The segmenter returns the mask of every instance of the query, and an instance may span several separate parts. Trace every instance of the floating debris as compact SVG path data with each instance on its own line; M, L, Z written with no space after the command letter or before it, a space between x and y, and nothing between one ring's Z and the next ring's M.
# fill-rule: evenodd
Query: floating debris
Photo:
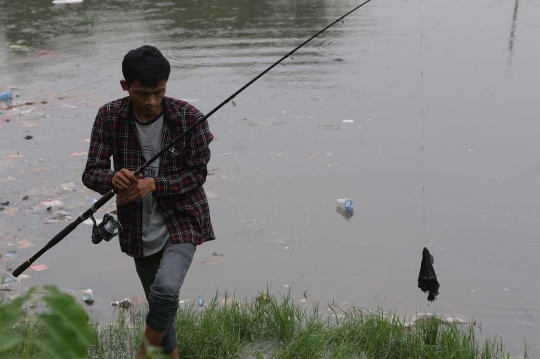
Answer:
M63 206L63 202L62 202L59 200L49 200L41 203L47 207L59 206Z
M74 152L70 154L71 157L82 156L86 156L87 154L87 152Z
M44 264L33 264L35 265L31 265L30 268L35 271L40 271L45 270L50 268Z
M256 300L258 303L265 304L269 303L270 301L271 300L269 295L263 293L256 297Z
M68 222L72 220L72 216L67 212L63 211L54 211L44 223L45 224L52 224L62 222Z
M112 302L111 304L112 306L116 306L122 308L128 308L132 306L132 303L129 298L127 298L120 301Z
M78 4L83 3L83 0L53 0L52 3L56 5L74 4Z
M410 322L405 322L405 327L417 326L422 325L424 326L429 324L431 322L439 322L444 325L451 325L455 324L460 325L465 325L469 324L476 325L476 321L470 321L462 319L457 317L451 316L445 317L441 315L437 315L433 313L419 313L412 318Z
M10 44L9 49L19 51L27 51L29 50L27 46L25 45L11 45Z
M196 263L206 265L212 265L217 264L223 262L223 259L222 259L218 257L213 256L207 259L202 260Z
M13 99L13 95L11 90L8 91L0 94L0 101L5 101Z
M341 125L337 125L334 124L330 125L322 125L318 127L318 129L325 130L342 130Z
M20 249L24 249L26 248L33 247L34 245L34 244L27 240L21 240L16 242L18 243Z
M348 198L344 199L338 199L337 202L337 207L341 208L346 211L349 211L353 209L354 203L352 199Z
M88 295L83 296L82 299L86 304L90 306L94 304L95 300L94 296L93 295L93 290L91 289L85 289L87 290L82 290L83 292L87 294Z

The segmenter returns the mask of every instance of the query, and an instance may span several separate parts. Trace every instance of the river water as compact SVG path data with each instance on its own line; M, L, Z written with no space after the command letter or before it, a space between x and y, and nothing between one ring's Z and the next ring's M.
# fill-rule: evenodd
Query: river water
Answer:
M483 335L502 337L508 352L519 358L527 341L531 358L540 355L540 270L538 265L540 222L540 123L540 71L540 2L533 0L463 0L405 1L373 0L278 66L208 120L214 136L207 188L217 240L200 247L180 295L183 300L210 299L218 290L249 299L269 287L273 292L291 290L299 301L305 289L311 301L394 310L402 317L420 312L435 312L481 322ZM187 100L204 112L208 112L287 52L361 2L346 0L301 0L119 1L87 0L77 5L53 5L50 0L29 0L16 3L0 0L0 93L12 88L14 109L0 102L0 201L9 203L0 213L0 263L4 269L16 267L43 247L67 222L45 224L56 209L76 216L100 196L84 188L80 181L94 115L102 104L125 95L120 88L121 60L127 51L144 44L156 45L172 63L167 95ZM144 296L131 259L120 252L116 241L94 245L90 241L91 226L83 224L37 261L48 269L26 271L20 289L51 282L81 298L83 289L92 288L97 302L87 310L103 323L112 319L111 300ZM432 252L441 289L437 302L429 305L416 283L423 246ZM347 221L334 209L337 198L353 198L355 215ZM64 204L47 211L47 202L57 200ZM103 209L114 210L113 200Z

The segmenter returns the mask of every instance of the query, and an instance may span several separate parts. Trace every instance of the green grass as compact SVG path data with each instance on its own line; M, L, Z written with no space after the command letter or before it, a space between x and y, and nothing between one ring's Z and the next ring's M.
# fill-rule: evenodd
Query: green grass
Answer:
M179 351L182 358L205 359L230 358L255 359L346 358L392 359L396 358L423 358L490 359L509 358L500 339L488 338L481 343L475 334L480 330L475 326L446 325L440 320L431 320L421 326L411 327L395 315L389 315L382 312L368 313L354 307L344 310L330 305L331 311L320 313L316 302L309 308L303 304L295 302L290 292L283 294L271 295L265 292L250 302L225 295L221 300L217 294L203 309L193 304L180 309L175 321L178 331ZM145 305L136 305L128 310L120 310L113 325L93 323L93 327L98 335L98 344L89 348L89 358L101 358L114 359L133 358L141 342L147 308ZM16 326L15 330L29 337L44 329L30 320ZM21 344L12 352L22 358L32 358L40 353L37 348Z

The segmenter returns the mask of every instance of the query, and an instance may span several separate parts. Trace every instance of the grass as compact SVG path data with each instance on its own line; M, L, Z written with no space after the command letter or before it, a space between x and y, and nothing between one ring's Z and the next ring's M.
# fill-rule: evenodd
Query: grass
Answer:
M440 320L430 320L419 326L409 326L397 316L381 312L369 313L354 307L344 310L332 305L330 311L321 313L317 302L308 309L304 304L295 303L290 291L283 294L271 295L266 291L250 302L226 295L220 300L217 295L203 308L191 304L179 310L175 323L178 329L179 351L182 358L213 359L221 358L268 359L332 358L361 359L425 358L488 359L509 358L500 339L488 338L481 343L476 336L478 328L473 325L465 326L449 325ZM125 359L133 357L141 341L147 309L146 305L135 305L128 310L119 310L116 323L104 325L92 324L98 335L98 344L89 348L89 358ZM14 329L29 338L44 329L31 320L17 325ZM13 353L22 358L33 358L40 354L33 345L20 344Z

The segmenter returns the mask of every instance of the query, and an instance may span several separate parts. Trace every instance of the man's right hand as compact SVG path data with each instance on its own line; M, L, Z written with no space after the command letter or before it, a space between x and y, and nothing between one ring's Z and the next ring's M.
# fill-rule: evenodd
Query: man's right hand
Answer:
M116 172L114 176L113 175L112 183L115 188L119 190L124 190L133 185L138 183L138 179L132 174L135 173L124 168L117 172ZM142 175L139 174L138 178L142 178Z

